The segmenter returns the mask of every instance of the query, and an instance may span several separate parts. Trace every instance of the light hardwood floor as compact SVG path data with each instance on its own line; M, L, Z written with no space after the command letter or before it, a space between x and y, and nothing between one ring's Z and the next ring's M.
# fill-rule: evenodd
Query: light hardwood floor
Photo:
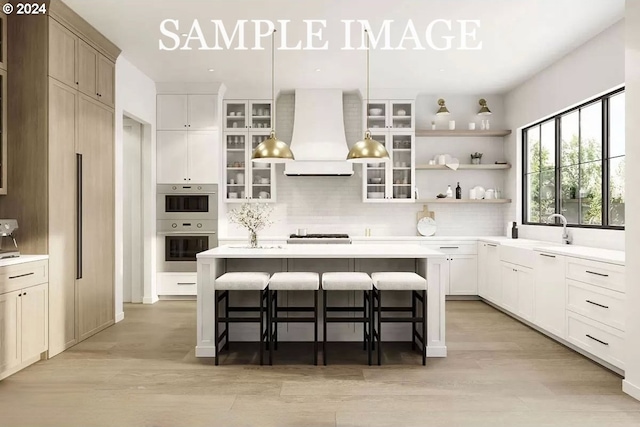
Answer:
M147 426L151 427L180 426L292 426L392 426L396 427L427 426L640 426L640 403L622 393L620 377L480 302L456 301L447 303L447 337L449 357L445 359L428 359L428 367L422 367L418 355L405 351L405 347L387 347L385 367L361 366L361 350L353 345L342 345L332 351L334 362L339 357L342 364L325 367L311 366L309 355L301 355L295 360L278 359L278 365L261 367L249 364L256 361L255 344L234 345L239 352L225 358L220 367L214 367L211 360L197 360L194 355L196 314L194 302L160 302L155 305L127 305L125 320L48 361L39 363L0 382L0 426ZM304 346L296 346L296 352L304 352Z

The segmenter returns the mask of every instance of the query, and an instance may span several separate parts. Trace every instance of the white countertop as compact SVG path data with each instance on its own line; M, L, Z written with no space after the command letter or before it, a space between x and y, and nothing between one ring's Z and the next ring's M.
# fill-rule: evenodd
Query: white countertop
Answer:
M197 259L220 258L442 258L446 256L444 253L424 247L418 244L375 244L359 245L337 244L298 244L286 245L277 246L269 245L253 249L246 246L234 245L222 246L197 254Z
M50 257L47 255L22 255L18 257L10 258L0 259L0 267L4 267L9 266L16 265L24 263L46 260Z
M424 243L442 241L467 241L472 242L477 241L541 251L555 254L621 265L625 265L625 252L621 251L574 245L564 245L560 243L527 239L513 239L503 236L421 236L351 236L353 242L362 243L373 242L365 246L375 245L375 242L407 242ZM260 236L258 241L282 244L285 248L287 237L279 236ZM219 239L222 241L243 243L247 242L247 237L227 237ZM389 244L385 244L386 251L390 251ZM294 246L310 246L307 244ZM310 245L314 247L323 245ZM360 247L364 245L352 245Z
M542 244L533 248L535 250L553 254L573 257L602 262L615 264L625 266L625 252L621 251L596 248L581 246L566 245L548 246L543 246L543 242L539 242Z

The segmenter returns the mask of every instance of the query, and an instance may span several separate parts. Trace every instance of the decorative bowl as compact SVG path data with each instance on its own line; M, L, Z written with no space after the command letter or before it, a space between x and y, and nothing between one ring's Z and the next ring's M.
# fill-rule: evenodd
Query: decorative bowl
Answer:
M444 194L441 193L437 195L436 194L436 198L444 198L448 197Z
M369 110L369 114L372 116L378 116L382 114L383 110L382 108L370 108Z
M374 178L370 178L369 180L371 184L380 184L382 183L382 179L381 177L378 177Z

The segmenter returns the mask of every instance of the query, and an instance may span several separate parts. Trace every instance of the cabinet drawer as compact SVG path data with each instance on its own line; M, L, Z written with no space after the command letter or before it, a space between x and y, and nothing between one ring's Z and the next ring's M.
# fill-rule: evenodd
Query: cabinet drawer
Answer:
M477 243L462 243L440 242L438 243L430 242L421 244L422 245L434 250L440 251L447 254L472 255L477 254Z
M575 258L567 258L567 278L620 292L625 292L625 271L624 267L617 265L594 261L586 260Z
M624 333L620 331L575 313L567 311L567 337L568 341L599 358L621 369L625 369L623 360L625 348L624 341Z
M625 315L626 311L625 304L626 297L623 293L617 292L591 285L567 279L567 309L620 330L624 331L625 327Z
M188 295L197 295L197 285L196 283L197 273L158 273L158 287L157 291L158 295L171 295L175 296Z
M43 260L13 265L4 267L0 267L0 294L17 290L44 283L48 282L48 260Z
M525 248L516 247L505 245L500 245L499 248L500 257L501 261L507 262L513 264L530 268L533 268L535 263L535 258L534 253L531 249Z

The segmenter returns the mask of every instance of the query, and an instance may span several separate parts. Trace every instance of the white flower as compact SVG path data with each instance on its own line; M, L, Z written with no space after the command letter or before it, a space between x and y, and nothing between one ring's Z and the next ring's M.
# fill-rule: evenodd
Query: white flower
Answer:
M274 223L270 218L274 208L271 205L259 203L244 203L238 208L228 212L228 217L230 222L237 224L251 232L255 233L260 230Z

